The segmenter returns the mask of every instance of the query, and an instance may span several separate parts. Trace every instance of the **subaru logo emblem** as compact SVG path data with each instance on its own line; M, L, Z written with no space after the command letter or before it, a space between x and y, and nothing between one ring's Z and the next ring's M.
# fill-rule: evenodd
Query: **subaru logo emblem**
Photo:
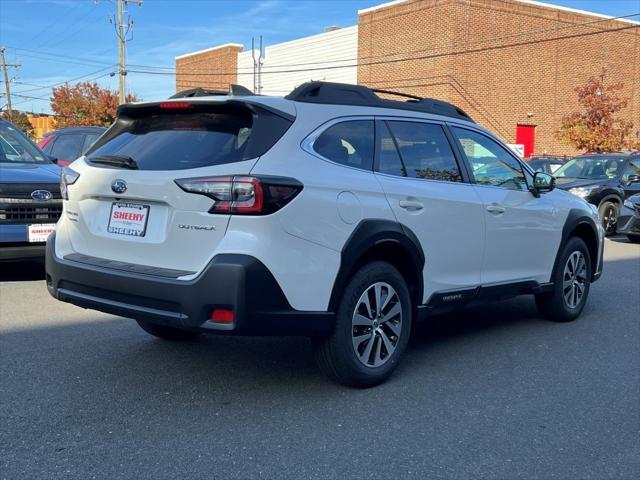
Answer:
M125 181L120 179L117 179L112 183L111 188L114 193L118 193L119 194L124 193L127 189L127 185Z
M36 190L31 193L31 195L32 199L42 201L46 201L51 200L52 196L52 192L45 190Z

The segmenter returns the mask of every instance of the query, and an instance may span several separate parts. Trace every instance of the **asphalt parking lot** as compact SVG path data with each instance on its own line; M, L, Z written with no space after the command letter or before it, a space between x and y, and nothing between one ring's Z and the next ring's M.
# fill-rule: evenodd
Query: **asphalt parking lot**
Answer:
M606 241L604 276L593 287L583 316L572 324L553 324L540 319L531 298L522 298L432 319L415 334L403 363L390 382L370 390L353 390L331 384L316 371L308 341L301 338L239 338L207 337L183 344L166 343L146 335L133 321L58 303L47 294L40 266L29 264L0 264L0 478L88 478L121 477L154 478L482 478L599 479L640 477L640 247L620 238Z

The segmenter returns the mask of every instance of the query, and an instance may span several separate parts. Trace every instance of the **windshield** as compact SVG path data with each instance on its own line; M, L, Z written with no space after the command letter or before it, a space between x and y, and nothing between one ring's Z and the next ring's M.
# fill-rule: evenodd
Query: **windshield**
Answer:
M22 133L22 132L12 125L8 123L0 122L0 164L27 163L52 164Z
M586 179L612 179L617 177L619 172L622 170L625 158L607 157L602 156L598 157L578 157L571 160L555 171L554 176L560 178L564 177Z

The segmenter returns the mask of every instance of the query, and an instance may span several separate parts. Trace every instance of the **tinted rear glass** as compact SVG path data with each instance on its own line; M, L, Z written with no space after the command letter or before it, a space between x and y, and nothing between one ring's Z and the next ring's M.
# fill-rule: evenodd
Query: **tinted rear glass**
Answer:
M50 154L58 159L69 161L73 161L81 155L84 138L84 134L62 134L53 140L53 146Z
M123 156L132 157L140 170L176 170L196 168L236 162L245 159L244 153L252 133L252 116L248 111L234 114L215 113L175 114L159 114L128 121L115 135L109 135L109 139L90 152L88 158L103 156Z

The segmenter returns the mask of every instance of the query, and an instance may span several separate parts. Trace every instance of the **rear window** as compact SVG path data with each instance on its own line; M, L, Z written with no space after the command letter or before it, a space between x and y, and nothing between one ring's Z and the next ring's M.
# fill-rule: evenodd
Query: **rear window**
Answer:
M238 162L262 155L284 134L291 122L269 111L258 109L253 112L247 108L214 106L215 111L204 112L198 107L199 113L158 113L158 109L153 113L137 118L123 117L119 118L114 126L90 150L87 155L89 162L93 157L104 156L121 156L133 158L140 170L177 170L197 168Z

